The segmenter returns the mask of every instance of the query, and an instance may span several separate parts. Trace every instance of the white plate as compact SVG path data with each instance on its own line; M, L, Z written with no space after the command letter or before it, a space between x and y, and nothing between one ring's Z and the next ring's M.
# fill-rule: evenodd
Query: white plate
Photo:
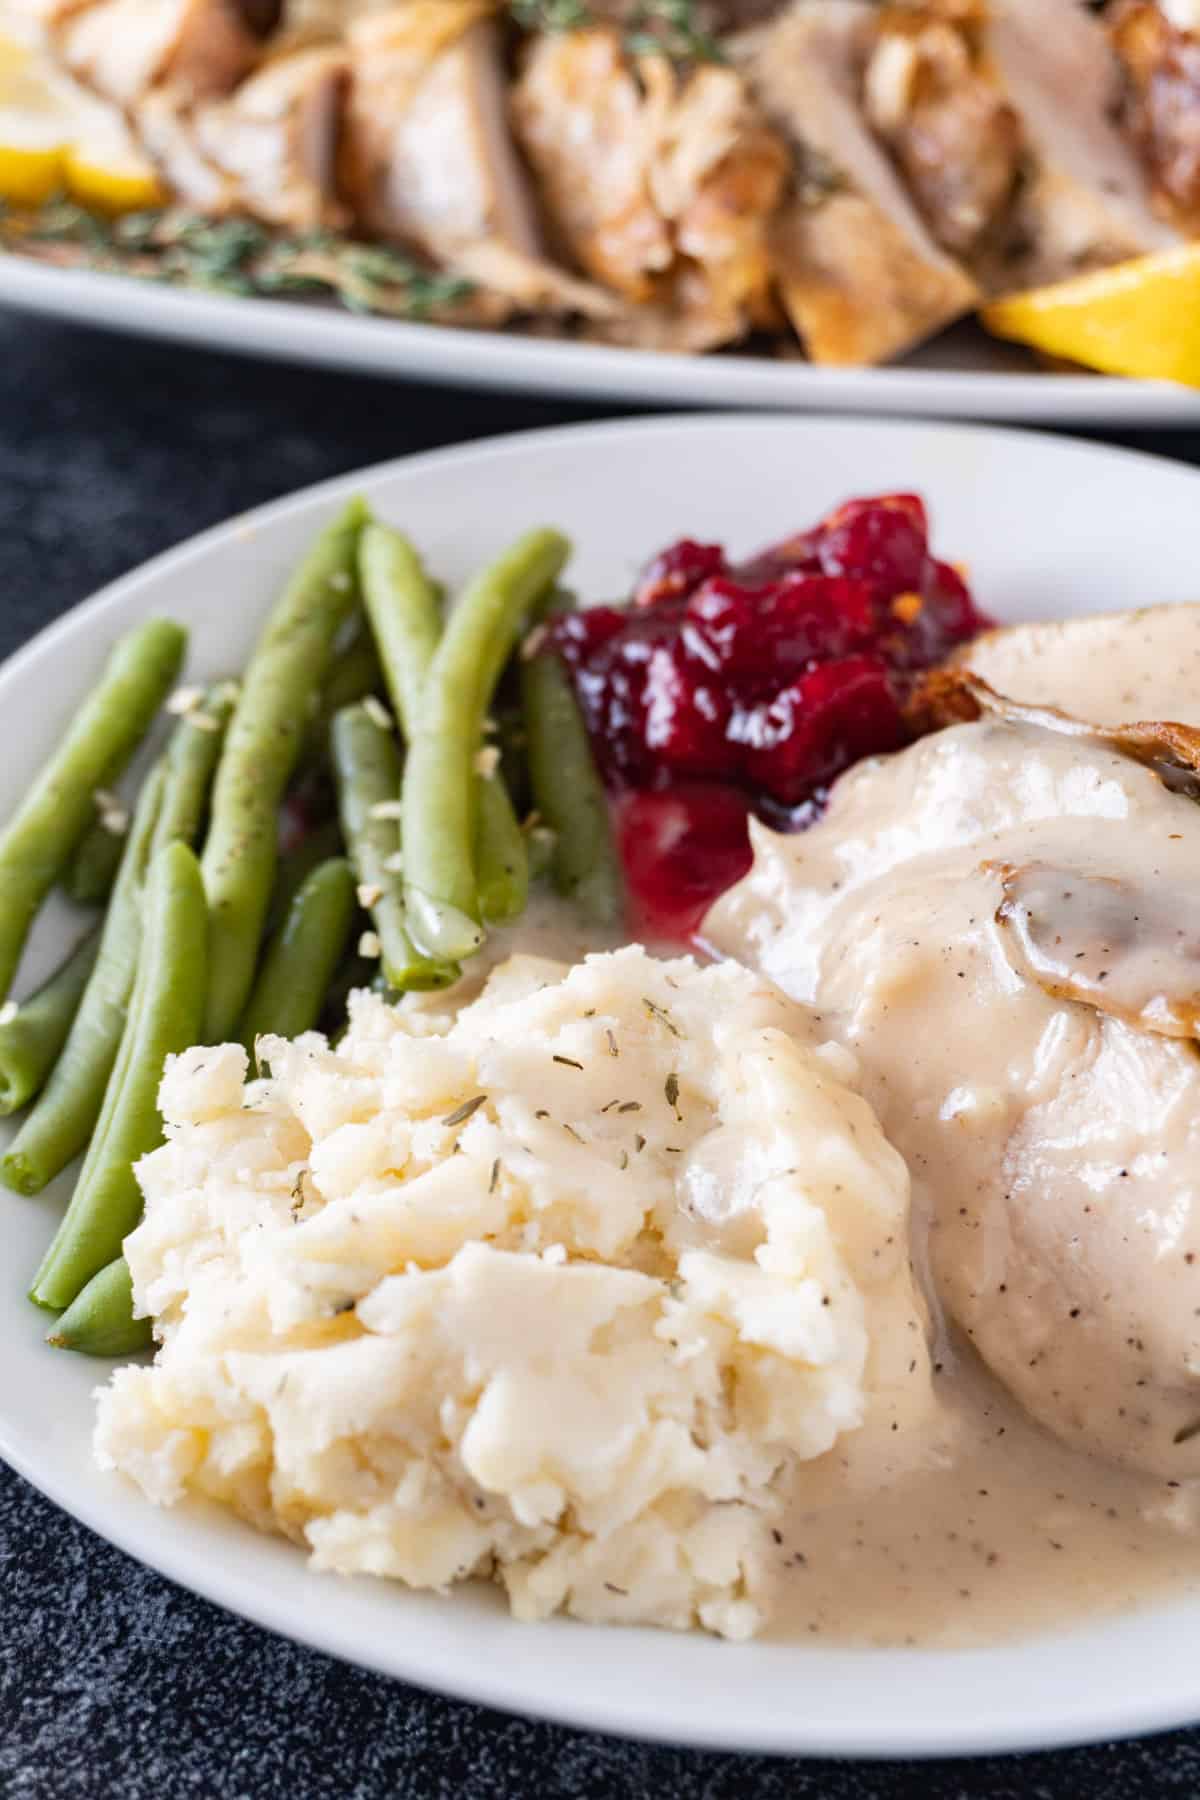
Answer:
M1200 474L1170 463L1040 436L958 426L730 418L620 423L533 434L389 465L314 489L210 532L128 577L48 629L0 670L6 754L0 767L0 818L8 814L121 630L150 614L170 613L192 628L191 671L204 678L237 667L280 580L340 499L355 490L416 537L438 573L457 582L527 523L556 522L577 540L572 579L593 598L623 591L638 561L677 534L691 531L747 551L812 520L849 494L915 487L931 501L939 550L968 562L980 602L1003 619L1060 616L1142 602L1200 598ZM43 1347L44 1320L22 1295L58 1209L0 1191L0 1453L67 1510L146 1563L239 1613L339 1656L442 1691L584 1726L723 1748L850 1755L905 1755L1030 1748L1144 1731L1200 1718L1200 1597L1012 1647L970 1652L862 1651L765 1642L735 1647L704 1638L556 1623L533 1627L512 1624L489 1591L467 1589L446 1600L391 1585L309 1574L298 1550L199 1507L158 1513L116 1477L102 1477L89 1463L90 1392L105 1368ZM50 965L62 922L40 930L28 973Z
M0 303L71 320L243 354L470 387L521 390L615 402L978 418L1102 425L1186 426L1200 423L1200 391L1165 383L1038 371L1028 356L966 325L944 335L897 367L841 370L742 354L694 357L354 316L330 306L183 291L113 275L55 269L0 252Z

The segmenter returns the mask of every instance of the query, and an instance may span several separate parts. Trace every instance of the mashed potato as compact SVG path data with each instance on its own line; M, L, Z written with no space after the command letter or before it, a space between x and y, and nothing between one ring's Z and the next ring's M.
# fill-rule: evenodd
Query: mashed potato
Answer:
M467 1575L495 1575L522 1619L564 1610L584 1618L702 1626L734 1638L754 1632L769 1609L772 1522L785 1469L821 1455L870 1416L893 1427L927 1406L929 1365L907 1258L908 1175L859 1095L846 1052L812 1046L807 1018L741 968L654 960L635 946L568 965L516 956L455 1016L430 998L393 1007L367 992L353 997L350 1028L336 1051L317 1035L259 1043L264 1078L245 1083L247 1056L238 1046L191 1050L168 1065L160 1095L168 1142L139 1165L147 1217L126 1243L138 1308L153 1315L161 1345L154 1367L124 1367L100 1393L96 1453L164 1505L196 1490L310 1547L315 1566L441 1588Z

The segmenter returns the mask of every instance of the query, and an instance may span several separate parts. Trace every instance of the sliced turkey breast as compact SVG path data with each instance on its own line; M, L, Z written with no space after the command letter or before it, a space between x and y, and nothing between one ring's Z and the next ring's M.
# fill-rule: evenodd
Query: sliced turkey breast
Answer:
M493 237L532 257L540 248L535 210L507 129L503 72L495 26L482 15L488 8L445 0L447 24L443 29L425 7L399 7L356 24L350 31L351 78L342 145L342 181L362 225L372 234L412 244L436 258L449 259L464 246Z
M286 50L314 43L341 41L351 26L362 19L396 10L397 0L277 0L272 50Z
M1012 699L1038 705L1054 705L1095 724L1114 726L1130 720L1162 718L1200 726L1200 605L1165 605L1060 622L1047 622L996 629L967 645L955 660Z
M239 202L236 184L227 174L202 154L196 141L191 104L187 94L168 86L151 89L132 110L140 139L174 197L187 206L210 217L220 217L234 210Z
M1020 121L1027 157L1027 177L1018 191L1009 246L988 276L991 289L1031 286L1161 248L1177 240L1176 234L1153 214L1143 171L1115 121L1120 99L1119 75L1104 28L1080 0L991 0L984 45L1001 87Z
M731 52L772 122L791 139L795 160L794 192L777 215L772 228L773 261L784 305L812 360L824 363L877 363L905 351L970 309L980 296L973 280L935 241L866 120L860 99L862 73L876 17L867 0L801 0L770 25L732 40Z
M447 266L476 274L485 263L493 281L510 281L512 304L523 308L534 291L545 309L607 316L613 309L607 297L554 269L546 259L531 187L513 142L506 112L507 92L497 25L489 16L493 0L410 0L382 14L361 19L349 29L350 87L343 123L339 166L342 188L365 232L409 247Z
M1126 78L1122 117L1148 175L1159 210L1192 234L1200 229L1200 8L1190 0L1167 0L1161 5L1149 0L1114 0L1105 11L1111 40Z
M300 231L344 224L347 215L335 196L335 162L339 114L348 74L348 58L335 47L313 47L271 60L225 100L198 104L193 115L194 144L202 157L229 179L244 210L269 223Z
M864 74L863 97L868 121L892 154L932 233L945 248L959 256L971 253L1006 221L1020 175L1023 136L1017 115L987 65L982 48L983 8L968 1L947 15L944 5L888 5L879 10Z
M862 764L836 784L826 817L807 833L783 838L758 827L752 873L709 914L707 936L819 1011L823 1027L860 1059L866 1093L907 1162L929 1227L928 1254L936 1294L973 1346L1033 1416L1069 1443L1174 1479L1200 1475L1200 1063L1193 1032L1200 950L1193 898L1200 882L1200 814L1193 799L1142 759L1113 739L1048 720L992 715L930 735L899 755Z
M266 38L278 28L284 9L285 0L235 0L244 25L257 37Z
M81 11L71 11L57 27L54 42L71 73L118 104L132 107L151 87L168 85L187 98L227 93L252 66L259 52L259 43L245 22L235 0L100 0Z
M518 141L535 173L554 242L578 267L636 305L655 309L664 341L670 341L672 319L691 348L710 347L742 335L748 324L766 317L771 277L767 226L783 188L787 151L750 102L741 77L731 69L703 64L682 72L663 56L630 57L615 29L596 28L533 38L510 101Z
M1173 242L1171 233L1154 217L1145 176L1116 122L1120 76L1103 28L1079 0L925 0L925 4L890 4L877 9L863 80L864 105L872 126L893 157L936 238L965 259L989 293L1050 282Z

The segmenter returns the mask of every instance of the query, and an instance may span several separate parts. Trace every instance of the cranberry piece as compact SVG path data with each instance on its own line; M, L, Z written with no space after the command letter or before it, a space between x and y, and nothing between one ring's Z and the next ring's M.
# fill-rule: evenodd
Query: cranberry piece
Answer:
M734 572L738 579L750 584L764 584L776 581L790 574L822 574L822 567L815 548L815 533L803 532L784 540L738 566Z
M627 628L628 614L624 608L613 606L593 606L579 612L564 614L554 625L554 640L565 660L573 667L584 667L607 642L621 634Z
M619 801L616 817L617 840L628 883L631 927L640 936L686 943L693 935L714 899L748 872L752 859L748 831L750 797L723 783L683 782L663 792L630 792Z
M685 597L704 581L727 570L724 547L683 538L667 548L646 565L635 586L632 602L638 606L655 605L664 600Z
M727 764L726 727L730 710L730 696L718 686L697 678L697 671L674 649L661 644L653 652L647 667L643 693L645 746L652 755L658 755L675 770L685 773L720 773Z
M870 644L878 634L879 625L871 587L861 582L792 572L774 583L752 587L724 577L706 583L688 602L687 613L709 653L710 666L733 682L750 684L767 693L800 674L813 660L839 656Z
M731 722L730 737L744 746L740 766L746 780L786 806L796 806L814 792L825 789L837 774L863 756L896 748L904 741L904 723L886 665L878 655L858 655L820 664L774 696L767 704L745 711Z
M815 548L822 570L829 575L853 574L858 579L874 582L886 597L920 590L928 554L928 526L924 505L917 495L898 495L875 499L850 501L829 516L815 532Z

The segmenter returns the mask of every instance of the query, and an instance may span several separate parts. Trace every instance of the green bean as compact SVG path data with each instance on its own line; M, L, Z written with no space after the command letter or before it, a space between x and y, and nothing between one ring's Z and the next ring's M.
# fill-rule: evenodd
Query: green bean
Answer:
M228 680L212 686L199 705L184 714L168 749L172 806L160 821L155 849L177 838L190 842L196 841L205 812L211 780L237 692L236 684ZM62 884L66 893L76 904L97 904L110 894L123 851L123 837L98 818L91 824L76 848Z
M530 882L552 878L554 871L554 850L556 841L554 831L540 824L535 814L522 830L526 840Z
M373 522L364 529L359 548L359 568L364 604L378 650L387 687L399 726L406 737L412 738L420 711L424 684L442 632L438 590L425 573L419 557L409 540L392 528Z
M529 867L526 843L499 770L491 778L478 780L475 856L477 870L479 907L485 921L495 924L510 922L520 916L528 903Z
M7 1019L0 1023L0 1116L5 1116L25 1105L42 1087L64 1045L97 956L99 941L96 931L88 933L47 981Z
M98 905L107 899L110 894L123 851L124 834L114 830L97 817L88 827L75 847L63 878L63 888L69 900L79 905Z
M224 736L237 699L237 683L225 680L209 689L200 706L182 715L165 752L166 781L163 804L156 823L150 856L176 840L192 845L196 844L207 809L213 776L221 754Z
M298 767L307 770L321 764L328 756L329 732L333 716L337 711L370 695L382 693L384 685L378 654L370 632L364 629L333 661L328 677L318 697L316 709L307 728Z
M268 948L241 1025L240 1039L252 1053L257 1037L271 1033L291 1038L313 1028L319 1019L326 992L346 948L356 908L355 879L348 860L335 857L316 866L291 900L284 922Z
M557 654L545 650L521 665L521 687L528 744L528 758L535 807L554 836L551 872L557 890L577 903L587 916L602 924L619 919L623 904L620 866L611 831L605 792L593 760L588 735L568 674Z
M277 810L302 748L307 697L327 676L339 627L356 606L356 546L368 509L357 498L327 527L288 584L268 619L247 669L216 776L203 868L210 914L209 991L204 1027L206 1041L220 1042L236 1028L250 993L277 860Z
M124 636L115 647L100 682L79 709L59 745L0 838L0 1001L7 995L31 923L46 894L63 873L74 847L93 819L95 791L121 767L143 735L179 670L187 638L181 628L165 620L152 620Z
M514 702L491 708L496 721L496 735L492 740L500 751L499 771L518 817L522 817L531 810L532 802L526 756L526 742L518 688Z
M46 1339L49 1344L84 1354L109 1358L133 1355L150 1348L154 1340L150 1317L134 1317L131 1275L124 1257L119 1256L94 1275L56 1322Z
M425 684L442 632L439 592L427 575L413 546L402 534L376 522L365 528L358 553L364 604L379 647L389 694L401 730L410 737L420 713ZM475 852L479 910L485 920L501 923L520 915L528 896L528 873L524 845L508 794L500 782L480 783L477 791Z
M543 530L529 533L471 583L451 614L431 663L418 718L411 737L402 790L406 901L410 928L416 944L430 954L454 960L473 954L481 945L475 852L476 766L483 720L494 686L530 611L551 587L564 564L570 547L558 532Z
M141 790L111 901L101 933L97 959L60 1056L41 1094L0 1163L0 1180L25 1195L37 1194L84 1148L100 1114L106 1088L118 1051L136 971L141 933L141 892L166 783L166 765L161 758Z
M296 894L318 864L343 853L343 842L340 824L336 819L329 819L309 830L295 848L279 857L266 927L268 933L273 935L282 923Z
M123 851L124 829L112 829L115 822L109 815L111 804L118 812L122 808L119 800L103 805L116 788L129 759L124 752L105 772L101 784L93 793L95 815L74 848L62 878L62 889L72 903L83 906L99 905L106 901L112 889Z
M230 683L211 689L201 710L183 715L139 796L110 905L102 929L96 963L59 1057L38 1101L0 1163L0 1179L24 1194L37 1193L84 1148L98 1117L121 1039L136 971L141 930L141 890L148 865L157 851L173 840L193 842L201 825L211 774L220 752L221 734L235 698Z
M320 708L327 726L336 712L370 694L380 694L383 689L383 676L378 653L372 636L363 623L363 629L335 659L321 693Z
M146 880L143 939L135 988L116 1064L99 1121L67 1212L34 1281L30 1296L40 1305L58 1310L67 1307L95 1275L120 1254L123 1240L138 1222L142 1203L134 1165L162 1140L157 1094L166 1058L198 1041L206 996L207 911L200 867L191 849L177 841L156 854Z
M415 949L408 930L399 871L400 832L395 816L400 788L400 760L394 736L359 705L344 709L333 720L331 743L343 835L360 884L374 893L369 909L380 946L383 971L390 985L399 990L443 987L457 978L458 969L442 960L426 958Z

